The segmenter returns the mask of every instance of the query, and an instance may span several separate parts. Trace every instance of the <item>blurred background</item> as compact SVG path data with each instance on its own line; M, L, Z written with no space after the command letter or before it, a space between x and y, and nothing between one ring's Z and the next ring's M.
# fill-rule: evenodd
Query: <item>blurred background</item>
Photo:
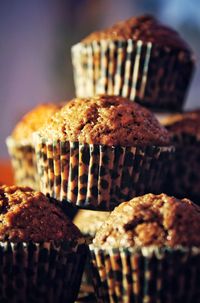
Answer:
M22 0L14 1L0 0L0 7L0 130L0 157L8 157L5 145L5 139L11 132L16 123L21 117L25 113L41 102L54 101L69 99L74 96L74 92L70 48L91 32L111 25L115 22L136 15L146 13L151 13L158 17L161 21L177 29L188 42L196 54L197 62L197 68L186 102L186 108L193 108L199 106L200 84L200 65L199 61L200 49L200 17L199 0L100 0Z

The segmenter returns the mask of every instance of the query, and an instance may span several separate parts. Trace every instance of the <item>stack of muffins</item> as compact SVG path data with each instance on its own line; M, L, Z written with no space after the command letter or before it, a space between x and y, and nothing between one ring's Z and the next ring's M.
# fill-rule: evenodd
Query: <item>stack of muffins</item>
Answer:
M15 204L7 193L15 195L16 190L21 198L19 203L26 201L25 208L30 209L30 202L38 200L35 195L49 204L49 219L51 220L51 208L55 207L52 213L61 212L52 223L55 227L49 227L46 218L41 217L44 211L31 211L31 216L27 215L27 225L31 227L24 233L25 227L19 219L20 232L15 221L3 230L2 234L9 243L17 239L17 243L23 241L42 242L69 239L82 237L71 222L66 221L66 228L62 225L61 235L57 222L64 218L64 212L70 215L69 205L74 209L81 209L74 221L89 241L91 266L96 294L99 302L153 302L200 302L198 276L200 269L200 236L198 230L200 226L200 208L187 198L194 198L198 205L200 180L199 164L200 154L199 136L200 130L200 112L196 111L182 113L185 96L190 82L194 67L193 55L189 47L175 31L163 25L151 16L146 15L120 22L105 30L91 34L72 48L72 56L76 94L76 98L64 104L61 108L55 107L47 119L39 124L34 122L31 117L38 117L37 109L23 119L22 124L18 125L7 142L12 159L18 186L34 180L33 188L40 188L42 193L36 193L24 188L2 189L2 220L4 225L4 212ZM70 270L67 266L65 282L59 284L60 289L58 302L63 302L66 293L66 302L73 302L78 292L82 270L80 265L86 254L86 245L81 241L82 249L75 251L71 266L74 271L72 291L68 295ZM32 159L27 167L23 141L21 135L23 127L27 128L26 143L31 150ZM148 108L154 111L173 112L160 122ZM39 229L37 221L39 216L38 222L45 222L45 229L50 231L38 237ZM45 289L51 281L45 284ZM41 117L46 115L44 110ZM58 227L57 234L53 233Z

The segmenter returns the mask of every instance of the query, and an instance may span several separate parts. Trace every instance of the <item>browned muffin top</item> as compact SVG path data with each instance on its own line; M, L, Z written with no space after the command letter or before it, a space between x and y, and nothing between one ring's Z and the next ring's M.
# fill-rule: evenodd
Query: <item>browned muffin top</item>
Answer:
M170 197L165 194L156 195L152 194L147 194L141 197L137 197L116 207L97 233L93 242L95 246L105 248L135 247L152 246L150 245L175 247L175 246L180 245L188 247L195 246L200 246L200 208L187 199L178 200L174 197Z
M20 187L14 186L8 187L4 185L0 187L0 241L4 241L9 240L13 242L25 241L23 242L32 241L37 242L54 240L58 241L67 240L71 240L75 242L82 237L80 232L76 226L70 221L60 208L51 203L46 196L39 192L35 192L31 189L27 187Z
M73 221L73 222L80 230L84 235L88 235L89 236L94 237L97 231L103 223L107 218L109 216L110 212L103 211L85 210L79 210Z
M30 139L30 137L34 131L38 130L48 119L50 117L57 111L61 108L62 104L60 103L61 104L45 103L47 104L43 104L39 105L25 115L23 117L17 124L14 129L11 135L15 140L23 140Z
M120 97L102 95L91 98L81 99L77 98L68 103L47 122L45 126L41 128L39 132L42 137L52 139L57 139L73 141L78 141L82 143L95 144L100 144L112 146L122 145L120 146L151 145L169 145L170 141L168 132L157 120L153 114L148 110L137 104L127 99Z
M127 20L119 22L108 28L101 31L95 32L91 34L81 41L84 43L90 43L94 41L107 40L116 40L114 41L131 39L135 41L140 40L144 42L151 42L156 44L178 48L188 49L188 46L179 35L176 31L168 27L163 25L151 15L145 15L138 17L133 17Z
M200 109L196 109L198 110L188 111L181 114L177 114L171 115L161 121L163 125L165 125L169 131L173 134L188 134L193 136L200 137Z

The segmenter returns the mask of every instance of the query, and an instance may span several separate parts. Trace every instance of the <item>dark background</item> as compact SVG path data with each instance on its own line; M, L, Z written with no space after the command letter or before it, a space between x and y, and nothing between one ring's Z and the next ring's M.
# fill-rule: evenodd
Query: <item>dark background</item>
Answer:
M70 51L70 47L92 31L111 25L116 21L148 12L152 13L162 21L178 30L191 45L196 54L197 60L197 69L186 102L186 108L193 108L199 106L200 84L200 66L198 58L200 53L200 7L199 0L140 0L136 1L130 0L70 0L66 1L56 0L0 0L0 157L8 157L5 145L5 139L10 133L16 123L23 114L41 102L56 101L63 99L68 99L74 96L74 91Z

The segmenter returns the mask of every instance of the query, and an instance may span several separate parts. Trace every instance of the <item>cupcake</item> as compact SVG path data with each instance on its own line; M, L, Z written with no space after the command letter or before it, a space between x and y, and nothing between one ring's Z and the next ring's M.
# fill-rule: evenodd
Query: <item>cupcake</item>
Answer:
M28 186L36 190L40 189L39 188L39 182L36 167L34 147L32 141L32 133L42 126L46 122L50 116L56 112L61 106L57 104L49 103L45 103L47 104L42 104L36 107L22 118L15 127L11 135L6 140L8 151L10 155L12 164L15 181L16 184L20 186Z
M190 198L195 202L200 204L200 110L189 111L181 114L171 115L161 121L167 128L171 134L173 142L176 148L175 155L172 165L170 165L165 184L164 185L164 190L168 193L176 196L182 198L186 196Z
M180 200L174 197L170 197L165 194L153 195L155 194L148 194L135 198L116 207L96 234L95 238L90 246L93 274L96 292L99 302L114 302L118 303L123 302L174 302L179 303L200 302L199 276L200 266L200 208L187 199Z
M184 99L192 76L194 67L194 60L192 52L187 44L179 35L176 31L162 24L152 16L148 15L137 17L133 17L125 21L116 23L111 27L98 32L94 32L77 44L72 47L72 56L76 94L79 97L86 97L101 94L113 95L126 97L133 101L136 101L147 107L157 110L167 110L171 111L180 110L183 106Z
M139 105L121 97L103 95L90 98L77 98L69 102L44 125L34 136L38 170L40 177L42 192L60 201L66 201L81 208L86 208L102 210L108 210L112 209L121 202L139 194L151 191L158 192L170 157L173 150L167 130L161 126L152 113Z
M21 302L25 303L30 302L53 303L60 302L75 302L79 289L84 265L87 252L87 247L84 239L77 227L72 223L59 207L50 202L42 193L33 191L29 187L4 186L0 186L0 215L1 219L0 232L0 276L1 280L0 295L0 302Z

